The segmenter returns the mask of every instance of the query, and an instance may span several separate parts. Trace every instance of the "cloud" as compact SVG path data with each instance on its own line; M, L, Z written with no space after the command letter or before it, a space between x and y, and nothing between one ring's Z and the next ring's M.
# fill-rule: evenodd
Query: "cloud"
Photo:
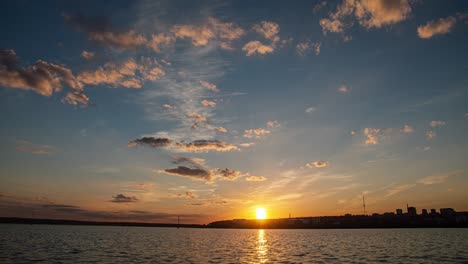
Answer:
M160 34L155 34L151 35L151 37L148 41L146 45L154 51L154 52L159 53L161 52L161 47L169 46L174 40L174 37L170 35L163 33L158 33Z
M353 25L352 19L356 19L360 25L367 29L378 28L398 23L407 19L411 12L411 7L408 0L375 0L371 1L367 0L343 0L334 13L330 13L328 18L324 18L320 20L320 24L324 32L343 33L345 29Z
M448 180L448 178L452 175L448 174L446 175L438 175L425 177L418 180L418 183L420 183L424 185L428 185L439 184L444 182Z
M180 156L175 155L171 158L173 158L173 163L175 164L179 164L188 163L198 168L203 168L205 165L205 160L201 158L191 158Z
M83 87L81 83L76 79L71 70L64 66L39 60L34 65L23 68L16 67L19 61L14 50L9 49L7 50L0 50L0 85L7 87L33 91L44 96L50 96L55 92L60 92L65 85L76 91L82 91Z
M242 143L238 145L245 148L250 147L256 144L252 142L248 142L250 143Z
M198 152L202 152L215 151L224 152L234 150L238 150L239 148L232 144L217 140L195 140L191 142L187 143L183 142L178 142L165 138L144 137L129 142L128 145L130 147L134 147L140 145L145 145L150 146L156 148L162 147L169 148L173 148L184 151Z
M79 31L86 33L89 39L93 41L98 42L110 46L121 48L131 48L143 45L147 43L147 39L143 35L139 34L132 30L123 32L117 32L111 28L110 23L103 18L92 17L88 17L78 14L77 15L63 14L65 21L72 25Z
M115 196L111 196L114 198L109 202L118 203L129 203L136 202L139 200L134 196L126 196L123 194L118 194Z
M413 133L414 131L413 127L409 125L404 125L404 127L400 130L404 133Z
M80 82L90 85L99 85L103 84L112 86L115 87L123 86L121 87L140 89L144 81L153 81L159 79L166 74L165 72L156 60L142 57L140 63L137 63L135 59L131 58L124 61L119 64L109 62L93 71L83 71L77 77Z
M381 131L380 129L376 128L365 128L364 130L364 134L366 138L365 144L368 145L375 145L379 143L378 136L380 135Z
M235 145L224 142L217 140L196 140L189 143L185 143L177 142L175 145L176 148L180 150L196 152L202 152L213 151L224 152L234 150L239 150L239 148Z
M431 140L435 139L437 135L436 132L432 131L427 131L426 134L426 138L427 140Z
M328 162L324 161L317 161L313 162L306 164L307 167L312 168L323 168L328 166L329 164Z
M309 41L304 41L306 42L301 42L296 45L296 49L297 53L301 56L305 56L312 50L314 51L316 55L319 55L321 50L321 42L313 43L312 43Z
M170 175L186 177L190 178L194 180L200 180L204 181L208 183L213 183L217 179L228 180L233 181L237 179L243 177L247 177L250 175L247 173L241 173L240 171L234 170L227 168L223 169L215 168L210 170L203 168L198 167L196 168L192 168L185 166L177 166L179 167L169 169L159 170L152 170L156 173L161 173Z
M443 35L449 33L454 27L456 23L456 18L452 16L450 16L446 18L441 18L437 20L429 21L424 25L422 25L418 26L417 31L419 37L423 39L429 39L436 35Z
M327 1L322 1L318 3L313 7L313 12L316 13L318 12L327 6Z
M70 92L62 99L62 103L63 102L76 106L80 105L85 107L89 105L90 103L88 96L83 93L79 92Z
M341 85L338 89L338 91L342 93L346 93L350 92L350 88L346 85Z
M311 113L316 111L318 109L315 107L310 107L306 109L305 112L307 113Z
M253 176L249 176L244 179L247 181L265 181L266 179L265 177L261 176L255 176L251 175Z
M430 126L433 127L444 126L446 123L443 121L437 120L432 121L430 122Z
M256 41L251 41L244 45L245 46L241 49L244 51L246 51L246 56L251 56L257 54L255 53L263 55L266 54L271 53L274 51L274 47L272 46L266 45L260 42L261 41L254 40Z
M271 131L261 128L256 128L258 129L254 129L244 130L244 137L247 138L260 138L271 133Z
M385 197L389 197L405 191L410 189L417 185L413 184L404 184L402 185L394 186L387 190Z
M273 121L269 121L266 123L267 127L272 128L277 128L281 127L281 124L276 120L271 120Z
M218 132L223 133L227 133L228 131L226 128L222 127L214 127L213 129Z
M216 85L213 84L205 81L200 80L199 83L205 88L210 90L214 92L219 92L219 90Z
M173 105L169 104L164 104L163 107L167 109L172 109L175 107Z
M95 57L95 53L93 52L88 51L84 50L83 52L82 50L81 57L84 58L85 60L89 60Z
M52 146L46 145L35 144L28 141L22 140L18 141L17 140L16 150L21 152L25 152L33 154L42 155L47 154L51 154L54 150Z
M265 38L271 40L273 44L274 43L278 42L280 39L278 35L280 30L280 28L278 24L273 22L265 21L261 21L260 23L256 24L253 26L253 30L260 34L261 35Z
M201 100L201 104L206 107L216 107L216 102L207 100L203 100L202 102Z
M160 170L156 170L153 172L160 173L164 173L177 176L181 176L188 177L200 180L212 181L212 176L210 172L204 169L200 168L192 168L184 166L179 166L176 168Z
M128 144L129 147L133 147L139 145L146 145L157 148L160 147L167 147L173 143L173 141L167 138L162 138L146 137L142 137L144 138L137 139L133 141L130 141Z
M201 26L189 25L176 25L172 27L171 31L176 38L187 38L191 39L194 46L207 46L210 40L216 40L220 42L219 46L224 49L232 49L231 42L241 37L245 33L244 30L233 23L224 23L212 17L209 17L207 23Z

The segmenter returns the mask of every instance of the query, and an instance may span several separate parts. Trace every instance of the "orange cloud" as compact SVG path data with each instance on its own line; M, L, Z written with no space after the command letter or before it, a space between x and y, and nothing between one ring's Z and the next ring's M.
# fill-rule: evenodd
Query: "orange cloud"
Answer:
M364 130L364 134L366 137L365 145L375 145L379 143L378 136L380 135L381 131L380 129L374 128L365 128Z
M210 90L214 92L219 92L219 90L216 85L213 84L205 81L200 80L199 83L205 88Z
M452 30L456 23L456 18L452 16L450 16L446 18L441 18L437 20L429 21L424 25L422 25L418 26L417 31L419 37L423 39L429 39L436 35L441 35L449 33Z
M202 102L201 100L201 104L206 107L215 107L217 105L216 102L207 100L203 100Z
M328 166L329 164L328 162L324 161L317 161L313 162L306 164L307 167L312 168L323 168Z
M256 128L258 129L254 129L244 130L244 137L247 138L260 138L266 135L271 133L271 131L261 128Z
M259 41L255 40L256 41L251 41L244 45L245 46L241 49L244 51L246 51L246 56L250 56L255 54L255 53L264 55L265 54L271 53L274 51L274 47L272 46L265 45Z

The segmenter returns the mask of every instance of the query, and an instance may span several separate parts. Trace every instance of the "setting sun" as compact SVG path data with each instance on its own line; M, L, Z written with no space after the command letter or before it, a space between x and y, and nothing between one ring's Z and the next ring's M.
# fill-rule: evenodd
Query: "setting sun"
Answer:
M258 208L256 211L256 219L266 219L266 210L263 208Z

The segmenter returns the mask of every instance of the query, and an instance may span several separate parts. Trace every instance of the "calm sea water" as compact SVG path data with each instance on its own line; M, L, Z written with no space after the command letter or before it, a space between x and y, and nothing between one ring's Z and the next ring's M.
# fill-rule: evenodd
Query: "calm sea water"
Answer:
M25 225L0 224L0 263L29 263L33 262L56 263L228 263L341 263L345 262L368 263L378 262L401 263L468 263L468 229L371 229L349 230L255 230L160 228L132 227Z

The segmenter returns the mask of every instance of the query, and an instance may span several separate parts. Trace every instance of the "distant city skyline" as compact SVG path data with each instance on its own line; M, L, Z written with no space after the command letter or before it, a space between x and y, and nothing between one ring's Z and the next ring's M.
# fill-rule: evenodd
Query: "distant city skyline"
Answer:
M365 195L365 212L386 213L407 204L421 208L454 208L458 211L468 211L468 103L468 1L361 0L313 1L149 1L20 1L0 2L1 35L0 45L0 217L26 217L99 221L174 222L179 218L187 223L204 224L223 219L254 218L259 214L269 218L355 214L362 214Z

